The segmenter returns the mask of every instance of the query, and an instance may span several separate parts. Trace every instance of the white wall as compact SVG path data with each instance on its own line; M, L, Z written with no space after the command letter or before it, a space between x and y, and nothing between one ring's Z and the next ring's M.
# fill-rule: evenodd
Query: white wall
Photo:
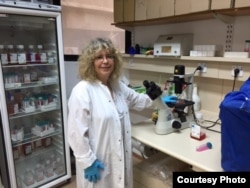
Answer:
M219 44L224 45L226 40L227 25L220 20L216 19L211 19L207 20L189 22L170 24L163 25L145 26L135 27L134 38L136 44L137 42L140 46L147 47L153 47L154 42L155 42L159 35L168 34L190 33L194 33L194 44ZM239 17L234 17L234 30L232 51L243 51L244 47L244 43L246 39L250 39L250 16L243 16Z
M68 99L71 93L71 91L75 84L80 80L77 74L78 74L77 69L78 71L78 63L75 61L66 61L65 64L65 71L66 85L66 89L67 99Z
M113 0L105 0L107 1L99 0L61 0L62 8L62 24L63 30L64 50L64 54L73 55L78 55L81 51L91 39L98 37L105 37L109 38L114 42L118 49L124 52L125 40L125 33L122 29L118 28L110 24L113 23Z

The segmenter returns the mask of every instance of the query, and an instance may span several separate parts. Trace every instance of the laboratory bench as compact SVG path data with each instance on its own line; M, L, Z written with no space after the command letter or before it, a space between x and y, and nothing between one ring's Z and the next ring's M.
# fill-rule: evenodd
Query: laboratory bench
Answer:
M162 152L179 160L191 165L194 171L203 171L212 172L223 171L221 164L221 140L220 125L215 125L215 127L211 128L213 131L205 129L206 138L202 140L197 140L190 137L190 128L185 129L165 135L160 135L155 133L155 126L151 119L149 119L144 121L137 124L132 125L132 137L137 140L144 144ZM212 149L207 150L200 152L195 151L197 147L207 142L212 142ZM204 116L205 121L208 119L215 122L219 118L216 115L209 112L205 112L202 114L208 114ZM212 123L203 123L203 126L210 126Z

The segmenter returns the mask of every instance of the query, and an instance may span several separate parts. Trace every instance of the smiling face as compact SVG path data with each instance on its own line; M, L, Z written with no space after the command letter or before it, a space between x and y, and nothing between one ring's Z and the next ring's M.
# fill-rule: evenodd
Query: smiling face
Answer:
M96 74L97 78L104 84L107 85L108 80L110 76L114 69L114 59L113 55L108 52L109 51L103 50L101 52L97 54L96 58L94 60L94 67Z

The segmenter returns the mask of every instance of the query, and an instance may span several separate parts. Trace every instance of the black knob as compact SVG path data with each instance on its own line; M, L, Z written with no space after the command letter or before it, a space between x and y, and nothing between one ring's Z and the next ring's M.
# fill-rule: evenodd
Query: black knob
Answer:
M181 127L181 123L178 121L174 121L172 124L172 128L176 129L180 129Z

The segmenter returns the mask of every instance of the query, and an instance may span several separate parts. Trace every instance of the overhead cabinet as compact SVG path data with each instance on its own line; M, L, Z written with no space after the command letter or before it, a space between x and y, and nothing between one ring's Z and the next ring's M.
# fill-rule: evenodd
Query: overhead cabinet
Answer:
M212 0L211 3L211 10L222 9L224 9L233 8L234 4L234 0Z
M235 8L244 7L250 7L250 0L235 0L235 5L234 6Z
M148 19L147 18L146 12L147 4L147 0L135 0L135 21L142 20Z
M219 14L229 16L239 16L250 15L250 0L153 0L114 0L114 25L121 28L128 27L165 24L171 23L175 23L208 19L214 18L214 14Z
M149 0L135 0L135 20L145 20L158 18L170 16L174 16L174 8L175 0L153 0L155 1Z
M123 0L114 0L114 22L116 23L125 21L123 19Z
M114 0L114 21L115 23L120 22L130 22L135 20L135 0Z
M210 10L211 0L175 0L175 15L179 15L192 13L197 12Z

